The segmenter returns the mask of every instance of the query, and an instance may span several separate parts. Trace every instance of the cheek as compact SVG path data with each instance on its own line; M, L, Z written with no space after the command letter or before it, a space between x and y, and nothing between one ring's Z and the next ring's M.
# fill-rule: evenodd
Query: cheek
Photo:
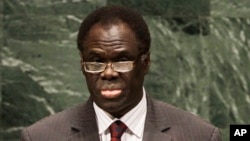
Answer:
M127 84L131 86L129 87L133 87L137 88L135 87L140 87L144 84L142 84L144 79L144 73L142 69L136 68L138 69L136 69L131 73L132 74L128 76L127 79L127 81L128 79Z
M85 78L88 86L91 91L94 87L95 89L96 81L96 77L94 76L88 75L90 74L85 74Z
M139 81L143 81L143 79L145 75L145 71L146 71L144 66L141 64L140 64L135 68L134 72L135 71L134 73L134 77Z

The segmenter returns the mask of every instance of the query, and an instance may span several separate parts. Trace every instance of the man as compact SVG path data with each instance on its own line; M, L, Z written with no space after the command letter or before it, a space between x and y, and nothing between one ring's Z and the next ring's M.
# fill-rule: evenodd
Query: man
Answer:
M143 87L144 76L147 74L150 63L150 55L149 51L150 43L150 36L148 28L142 17L137 13L132 10L123 7L113 6L109 6L98 9L85 18L79 30L77 42L81 57L81 61L82 71L86 79L90 95L89 100L83 104L56 114L39 121L33 125L25 129L22 133L21 141L99 141L97 140L106 141L180 141L221 141L219 130L215 127L204 121L198 117L162 102L157 101L147 95Z

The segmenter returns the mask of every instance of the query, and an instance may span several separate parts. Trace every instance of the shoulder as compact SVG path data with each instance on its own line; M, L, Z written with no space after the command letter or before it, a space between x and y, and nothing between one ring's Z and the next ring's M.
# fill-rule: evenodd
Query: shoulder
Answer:
M212 140L221 140L220 133L218 129L207 121L197 115L194 114L171 105L151 98L149 98L148 103L149 112L154 114L156 118L161 118L166 120L164 120L164 124L170 127L168 132L170 133L168 134L172 134L172 137L179 140L185 140L187 137L195 141L196 140L205 140L203 139Z
M62 126L62 124L66 124L64 125L71 124L69 123L73 120L72 118L73 116L72 115L76 114L80 108L85 106L81 104L71 108L65 110L57 113L53 115L48 116L36 122L28 128L33 128L39 126L49 126L51 128L59 126L59 125Z
M82 104L71 108L70 108L50 116L44 118L36 122L23 130L21 137L22 141L26 140L28 141L29 139L27 138L39 139L39 138L43 139L43 140L47 138L52 139L53 137L62 138L66 136L69 136L71 132L71 123L72 123L74 119L73 118L75 114L77 114L80 109L83 110L85 106L86 105Z
M209 122L203 119L199 116L192 113L179 108L164 102L150 98L149 103L151 103L150 105L152 106L155 112L159 112L163 113L160 115L164 116L170 120L173 120L177 122L175 123L185 123L187 122L191 124L193 122L201 124L205 126L212 127L214 126L209 123Z

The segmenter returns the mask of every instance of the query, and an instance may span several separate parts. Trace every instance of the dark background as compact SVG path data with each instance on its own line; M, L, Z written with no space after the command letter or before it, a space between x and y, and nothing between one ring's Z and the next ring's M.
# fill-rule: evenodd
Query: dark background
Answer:
M0 28L1 85L0 89L1 113L1 137L3 141L15 141L19 140L20 131L25 127L46 116L85 101L89 94L83 77L80 70L80 59L76 45L76 37L79 25L84 17L96 8L106 5L115 4L128 6L136 9L142 14L149 26L152 38L151 53L152 62L150 72L146 78L145 87L148 93L154 97L196 114L202 117L221 129L225 141L229 141L229 124L243 124L250 123L250 36L250 0L244 0L137 0L23 0L2 0L0 4Z

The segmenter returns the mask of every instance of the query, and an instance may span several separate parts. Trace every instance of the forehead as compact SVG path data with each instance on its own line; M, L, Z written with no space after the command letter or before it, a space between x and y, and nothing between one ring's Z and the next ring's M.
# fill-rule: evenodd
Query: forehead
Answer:
M88 40L88 41L92 39L99 38L101 37L103 40L105 37L107 41L109 39L112 40L116 38L118 39L123 38L125 40L130 40L128 39L136 40L135 36L135 32L125 23L121 21L117 21L119 22L109 23L97 23L93 25L89 31L85 41Z
M84 42L84 54L97 50L107 52L113 52L113 53L121 51L129 51L129 52L137 54L139 51L137 42L135 34L127 24L122 22L118 22L120 23L105 25L98 23L92 26Z

